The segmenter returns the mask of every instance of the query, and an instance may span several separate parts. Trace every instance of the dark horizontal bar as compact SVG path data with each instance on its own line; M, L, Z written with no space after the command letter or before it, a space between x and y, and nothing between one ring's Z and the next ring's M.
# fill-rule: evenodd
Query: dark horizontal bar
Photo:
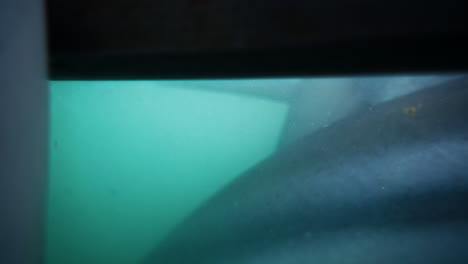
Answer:
M232 52L170 53L163 54L145 53L102 53L92 54L88 53L52 54L50 62L50 79L56 80L79 79L101 80L106 79L186 79L219 78L268 77L290 77L313 76L344 75L406 74L435 72L439 73L464 71L468 70L468 36L447 36L438 38L402 39L397 39L366 41L269 50L248 50Z

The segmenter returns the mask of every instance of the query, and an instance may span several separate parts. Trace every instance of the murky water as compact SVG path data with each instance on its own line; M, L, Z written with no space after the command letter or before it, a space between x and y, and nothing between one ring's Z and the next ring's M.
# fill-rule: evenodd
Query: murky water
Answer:
M45 256L47 264L100 264L104 263L123 264L139 263L174 228L192 212L239 175L285 146L348 115L411 92L445 81L454 76L427 76L423 77L398 76L356 78L183 81L50 81L50 154ZM409 115L418 110L416 105L408 110Z

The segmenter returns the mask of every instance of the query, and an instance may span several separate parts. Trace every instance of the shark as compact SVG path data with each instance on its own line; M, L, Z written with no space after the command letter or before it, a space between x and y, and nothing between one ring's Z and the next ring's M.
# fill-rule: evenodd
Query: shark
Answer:
M190 263L219 264L249 264L258 263L281 264L317 263L326 264L351 263L362 264L385 263L466 263L468 259L468 158L468 77L463 76L444 81L406 94L377 102L311 131L284 144L276 152L241 175L219 191L170 232L141 262L145 264L185 264Z

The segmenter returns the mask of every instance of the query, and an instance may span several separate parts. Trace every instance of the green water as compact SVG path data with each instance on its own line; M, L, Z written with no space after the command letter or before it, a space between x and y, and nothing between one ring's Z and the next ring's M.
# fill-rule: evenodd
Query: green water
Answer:
M47 264L134 264L144 257L164 236L172 228L204 201L228 182L275 150L288 109L287 105L283 103L245 95L194 88L194 82L118 81L52 81L50 85L50 164L47 211L45 256ZM212 81L211 88L223 84Z

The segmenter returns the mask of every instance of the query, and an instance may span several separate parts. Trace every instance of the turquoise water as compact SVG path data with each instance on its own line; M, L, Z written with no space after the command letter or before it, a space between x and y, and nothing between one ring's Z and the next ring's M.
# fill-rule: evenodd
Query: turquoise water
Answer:
M125 264L137 263L163 238L165 234L204 201L242 172L275 151L289 107L285 102L239 93L232 93L229 89L222 92L213 91L219 86L226 87L226 82L205 82L206 89L195 82L121 81L51 81L50 86L50 164L47 211L45 256L47 264L100 264L104 263ZM244 82L244 86L263 84L271 86L278 85L278 80Z
M51 81L49 87L50 104L49 173L46 230L45 264L103 264L136 264L155 249L164 236L205 201L236 177L279 149L334 122L351 114L420 89L454 78L448 76L401 76L379 77L231 80L180 81Z

